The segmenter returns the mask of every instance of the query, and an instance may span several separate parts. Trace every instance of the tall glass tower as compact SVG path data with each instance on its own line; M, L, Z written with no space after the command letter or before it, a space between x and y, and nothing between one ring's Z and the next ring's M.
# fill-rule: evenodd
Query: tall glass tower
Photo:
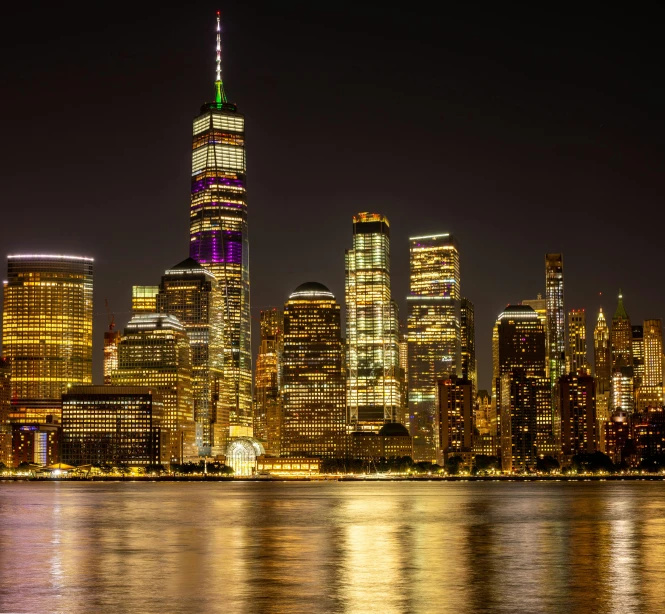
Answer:
M9 255L7 279L4 283L3 333L3 355L11 361L11 420L32 422L59 421L61 412L61 396L70 386L92 384L93 264L93 259L84 257L47 254L43 255Z
M359 213L353 217L353 248L345 251L346 277L345 281L346 299L347 361L348 374L347 385L347 403L351 428L378 431L384 423L396 421L398 415L400 398L397 306L391 298L390 271L390 235L389 222L385 216L371 213Z
M221 400L229 412L231 436L251 435L252 382L250 313L249 250L246 192L246 166L244 128L244 116L239 113L235 104L228 102L223 86L221 66L221 34L220 17L217 13L217 28L215 98L214 102L204 104L193 123L192 177L190 221L190 256L213 273L221 285L225 323L224 344L224 386Z
M461 325L460 262L458 245L454 237L446 233L410 238L410 293L407 298L408 310L408 387L410 428L414 441L414 458L418 460L433 460L436 454L437 434L435 422L437 379L462 374L461 343ZM467 301L465 315L473 317L470 305ZM470 360L468 339L465 344L466 358ZM466 376L470 375L468 361ZM470 332L467 326L464 333Z
M549 353L549 372L551 385L554 386L565 372L565 322L564 299L563 270L563 255L559 253L546 254L546 296L548 349Z

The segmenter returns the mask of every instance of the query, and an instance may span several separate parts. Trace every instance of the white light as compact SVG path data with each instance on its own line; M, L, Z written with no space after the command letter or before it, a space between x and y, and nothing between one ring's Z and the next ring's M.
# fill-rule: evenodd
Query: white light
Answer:
M55 259L78 260L92 262L94 262L94 258L79 256L64 255L48 254L18 254L13 255L8 255L7 258L10 259Z
M413 240L428 239L434 238L445 237L450 236L449 233L441 233L443 234L439 234L431 235L414 237L410 237L409 240Z

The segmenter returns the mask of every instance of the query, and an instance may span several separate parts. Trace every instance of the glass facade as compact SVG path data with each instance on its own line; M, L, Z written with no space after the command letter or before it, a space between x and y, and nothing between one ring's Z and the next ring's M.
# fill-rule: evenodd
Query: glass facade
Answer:
M461 352L461 321L460 258L457 242L449 233L410 238L410 293L407 297L408 313L408 402L410 430L414 440L414 453L417 460L434 460L439 441L435 426L437 383L439 379L461 374L462 361ZM472 304L466 301L466 332L471 333L469 316L473 317ZM466 338L466 356L470 360L471 346Z
M192 360L192 381L194 401L194 417L196 424L196 440L199 454L217 456L223 453L229 437L229 418L228 407L219 402L224 383L223 376L223 299L220 286L214 275L192 259L189 258L164 272L156 299L157 312L174 315L184 327L190 341Z
M345 257L346 273L345 281L346 301L346 332L348 377L347 382L347 402L350 426L354 429L378 431L384 423L395 421L400 412L399 356L398 341L398 317L397 306L391 298L390 269L390 231L388 219L380 214L360 213L353 217L353 248L346 251Z
M568 314L568 371L576 375L580 369L588 370L586 330L586 315L584 309L573 309Z
M8 259L8 276L4 286L3 330L3 354L11 361L11 421L45 422L51 420L58 421L60 416L61 396L69 386L92 383L93 262L91 258L55 255L10 255Z
M256 438L263 442L267 453L278 456L280 452L282 425L283 421L281 395L283 343L283 313L275 308L260 312L260 322L261 340L255 366L255 385L254 434Z
M162 424L168 430L169 436L168 462L180 463L188 459L197 460L198 452L196 445L193 409L191 348L185 327L173 315L155 314L137 314L128 323L118 346L118 369L112 373L112 383L116 386L144 386L161 395L164 405Z
M159 286L132 286L132 314L134 315L142 313L154 313L157 311L156 304L156 296L159 290Z
M290 295L284 309L283 375L282 383L283 415L281 456L296 456L342 457L346 427L344 345L341 333L340 307L331 292L324 285L312 282L301 285Z
M472 385L472 393L474 397L477 389L477 367L475 351L475 323L474 306L472 302L465 298L461 298L460 323L461 351L461 377L470 381Z
M162 429L163 403L160 396L147 388L128 386L106 386L80 386L71 388L63 397L62 418L62 462L76 466L89 464L114 465L155 465L169 461L167 449L168 432Z
M227 101L221 77L221 56L220 27L218 22L217 59L217 72L215 84L215 102L203 105L200 114L193 120L192 171L190 213L190 256L213 273L221 285L224 317L224 388L221 401L229 415L232 435L251 434L252 422L252 388L249 250L246 189L245 129L244 118L233 104Z

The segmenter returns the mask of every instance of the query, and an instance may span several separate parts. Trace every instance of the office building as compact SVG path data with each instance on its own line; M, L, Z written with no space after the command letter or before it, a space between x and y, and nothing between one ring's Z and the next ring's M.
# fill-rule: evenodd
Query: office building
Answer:
M214 102L204 104L193 123L192 168L190 214L190 257L214 274L221 286L222 308L225 319L223 344L224 352L224 382L232 392L229 420L231 436L252 436L252 390L249 247L246 187L246 169L244 116L239 113L236 105L228 101L222 78L221 55L221 27L218 13L217 22L215 96Z
M43 467L53 465L61 461L61 425L52 423L22 423L16 422L11 424L12 432L12 463L8 466L18 467L23 463Z
M79 386L70 388L62 399L62 462L73 466L86 465L136 466L157 465L169 462L169 433L162 423L164 407L161 396L149 388L134 386L105 386Z
M637 398L637 408L640 412L648 407L654 408L663 406L663 351L662 324L660 319L649 319L644 321L643 328L643 372Z
M19 423L58 421L60 416L61 396L70 386L92 383L93 264L92 258L50 255L8 255L8 276L4 286L3 335L3 352L11 366L11 421Z
M588 371L589 365L587 355L586 322L586 315L584 309L574 309L568 312L568 355L567 359L568 365L568 372L576 374L581 370Z
M298 286L290 296L284 307L283 365L282 386L283 410L282 439L280 452L282 456L307 456L330 457L341 456L346 428L344 345L341 332L340 307L332 293L323 285L313 281Z
M468 467L472 465L473 447L473 385L469 380L452 376L452 378L438 381L438 416L437 423L439 430L439 440L440 444L437 456L438 464L444 465L446 461L453 457L458 456L465 460L463 464Z
M188 258L169 269L162 276L156 300L157 312L175 316L185 329L191 346L192 368L192 381L194 404L194 417L196 425L196 440L200 456L222 456L229 438L229 415L234 395L224 387L223 372L224 349L223 344L223 302L220 286L214 275L192 259Z
M382 214L360 213L353 217L353 247L345 251L346 333L348 378L347 383L347 403L351 429L378 431L384 423L395 421L399 414L400 390L398 379L399 358L398 347L398 320L397 307L391 297L390 268L390 229L388 220Z
M632 337L633 333L630 320L623 304L623 298L621 290L618 297L618 305L612 320L612 325L610 335L611 358L612 362L612 370L624 367L628 367L632 369L633 365Z
M104 384L108 386L111 382L111 373L117 369L118 363L118 345L121 336L120 331L115 330L113 325L108 330L104 332L103 363L103 372Z
M281 311L274 308L260 312L260 326L261 340L255 366L255 387L254 436L262 442L267 454L279 456L283 422L281 393L283 344L283 315Z
M497 455L497 424L496 407L492 400L491 395L485 390L479 390L476 396L474 407L474 433L473 446L474 454L479 455L493 456Z
M12 465L13 461L12 454L12 430L9 418L11 403L11 368L9 360L0 357L0 463L8 467Z
M564 284L563 279L563 255L559 253L546 254L545 262L546 266L546 296L548 349L549 359L549 374L552 389L565 371L565 353L566 349L565 338Z
M596 398L594 377L585 373L572 372L560 378L556 389L559 414L561 418L561 450L563 465L569 465L573 457L578 454L590 454L598 450L598 426L596 418L595 400Z
M157 312L156 298L159 291L159 286L136 286L132 286L132 315L135 315L145 313L153 313Z
M598 420L602 422L609 420L611 413L610 406L611 358L610 331L608 327L601 307L599 313L596 326L594 330L594 374L596 381L596 407Z
M169 432L169 444L167 462L181 463L185 460L198 460L198 450L196 446L193 406L191 346L185 328L176 317L166 314L136 314L126 326L118 347L118 369L111 374L113 386L145 386L161 396L164 405L162 424Z
M410 238L410 292L407 297L408 313L408 342L409 380L408 384L410 431L414 439L414 452L416 460L434 460L438 444L438 431L435 424L437 384L438 380L462 375L461 333L460 255L457 242L453 236L447 233ZM473 370L471 353L476 351L472 346L473 322L473 305L467 301L465 311L467 368Z
M472 302L465 298L461 298L460 321L461 351L461 377L470 381L472 385L472 393L474 397L477 389L477 367L475 349L475 325L474 306Z

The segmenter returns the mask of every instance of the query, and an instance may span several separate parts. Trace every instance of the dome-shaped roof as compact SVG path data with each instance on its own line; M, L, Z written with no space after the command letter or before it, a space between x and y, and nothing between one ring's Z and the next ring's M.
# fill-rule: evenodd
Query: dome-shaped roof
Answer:
M317 282L307 282L298 286L291 294L289 298L299 298L301 299L325 297L334 299L334 296L326 286Z
M408 437L409 433L406 427L400 423L392 422L394 423L387 423L380 429L379 434L380 436L395 437Z

